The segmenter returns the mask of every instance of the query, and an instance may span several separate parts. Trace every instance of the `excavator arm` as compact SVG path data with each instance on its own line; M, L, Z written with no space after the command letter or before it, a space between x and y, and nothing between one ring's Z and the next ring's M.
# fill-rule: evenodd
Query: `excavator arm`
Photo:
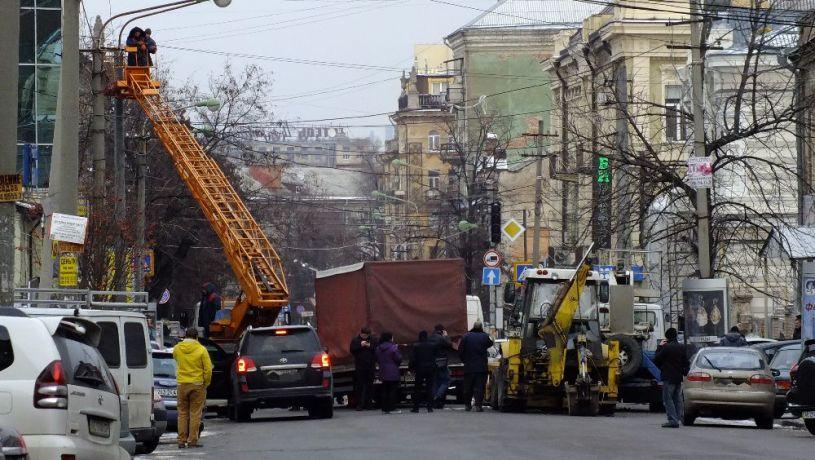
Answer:
M152 123L156 134L163 144L181 178L187 186L222 243L226 257L244 293L241 300L234 306L230 319L213 323L210 329L211 337L216 340L235 340L250 325L260 326L273 324L281 308L288 303L288 292L281 260L266 236L216 162L203 150L187 127L178 120L171 106L164 101L159 92L159 82L151 79L149 67L126 67L123 73L125 78L115 83L114 91L116 96L135 100Z

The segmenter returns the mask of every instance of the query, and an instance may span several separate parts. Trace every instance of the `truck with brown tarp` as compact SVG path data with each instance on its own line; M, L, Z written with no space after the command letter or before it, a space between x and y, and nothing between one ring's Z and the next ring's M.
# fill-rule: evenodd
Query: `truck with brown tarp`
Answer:
M432 334L435 324L443 324L455 345L468 328L464 263L461 258L412 261L385 261L365 262L318 272L315 279L316 302L316 328L322 344L328 348L334 374L334 388L337 399L347 395L351 406L355 404L353 393L354 360L349 350L350 343L358 334L363 326L370 326L375 337L386 331L392 333L403 357L400 391L402 399L412 392L413 375L406 369L411 355L411 344L417 340L420 331L425 330ZM463 376L463 368L456 352L449 351L451 378L448 394L453 394L460 398L460 382Z

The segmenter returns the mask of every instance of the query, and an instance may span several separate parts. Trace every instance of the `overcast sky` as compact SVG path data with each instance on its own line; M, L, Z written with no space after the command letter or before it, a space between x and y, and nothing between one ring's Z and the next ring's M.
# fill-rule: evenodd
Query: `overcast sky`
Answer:
M174 84L181 84L188 79L204 84L210 74L219 72L227 61L239 68L250 62L261 66L270 73L274 82L271 96L275 118L293 121L355 116L396 110L399 93L399 69L409 69L412 63L412 46L417 43L441 43L443 38L494 4L493 0L234 0L231 6L222 9L209 2L135 22L143 28L151 27L160 50L159 61L172 63ZM84 0L84 6L90 19L99 14L103 20L119 12L165 3L169 0ZM350 126L352 135L367 136L372 130L382 138L388 119L384 116L330 122ZM313 64L284 62L276 58L317 61ZM326 65L325 62L351 64L351 68ZM222 53L236 53L261 57L226 56ZM110 29L118 32L121 20Z

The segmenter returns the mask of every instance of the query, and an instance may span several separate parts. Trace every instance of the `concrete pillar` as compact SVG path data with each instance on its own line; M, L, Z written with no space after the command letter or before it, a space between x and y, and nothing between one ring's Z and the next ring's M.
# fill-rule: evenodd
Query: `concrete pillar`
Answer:
M19 0L3 0L4 14L0 15L0 43L5 43L0 48L0 83L0 118L0 174L15 174L17 166L17 126L18 92L19 36ZM11 301L15 268L14 263L15 257L15 203L0 203L0 264L0 303L7 304Z
M79 112L79 76L80 70L79 61L79 20L80 0L62 0L62 29L63 51L57 104L57 108L48 194L43 204L46 229L50 227L50 218L53 213L77 214L78 184ZM52 257L51 242L46 231L43 241L42 262L40 277L40 287L46 288L52 287L54 274L54 261Z

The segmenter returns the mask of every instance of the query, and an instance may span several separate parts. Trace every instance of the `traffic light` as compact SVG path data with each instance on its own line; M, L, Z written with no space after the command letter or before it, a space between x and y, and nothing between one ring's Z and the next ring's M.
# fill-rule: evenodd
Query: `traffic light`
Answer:
M493 202L491 205L490 237L490 241L495 244L500 243L501 239L501 204L498 202Z

